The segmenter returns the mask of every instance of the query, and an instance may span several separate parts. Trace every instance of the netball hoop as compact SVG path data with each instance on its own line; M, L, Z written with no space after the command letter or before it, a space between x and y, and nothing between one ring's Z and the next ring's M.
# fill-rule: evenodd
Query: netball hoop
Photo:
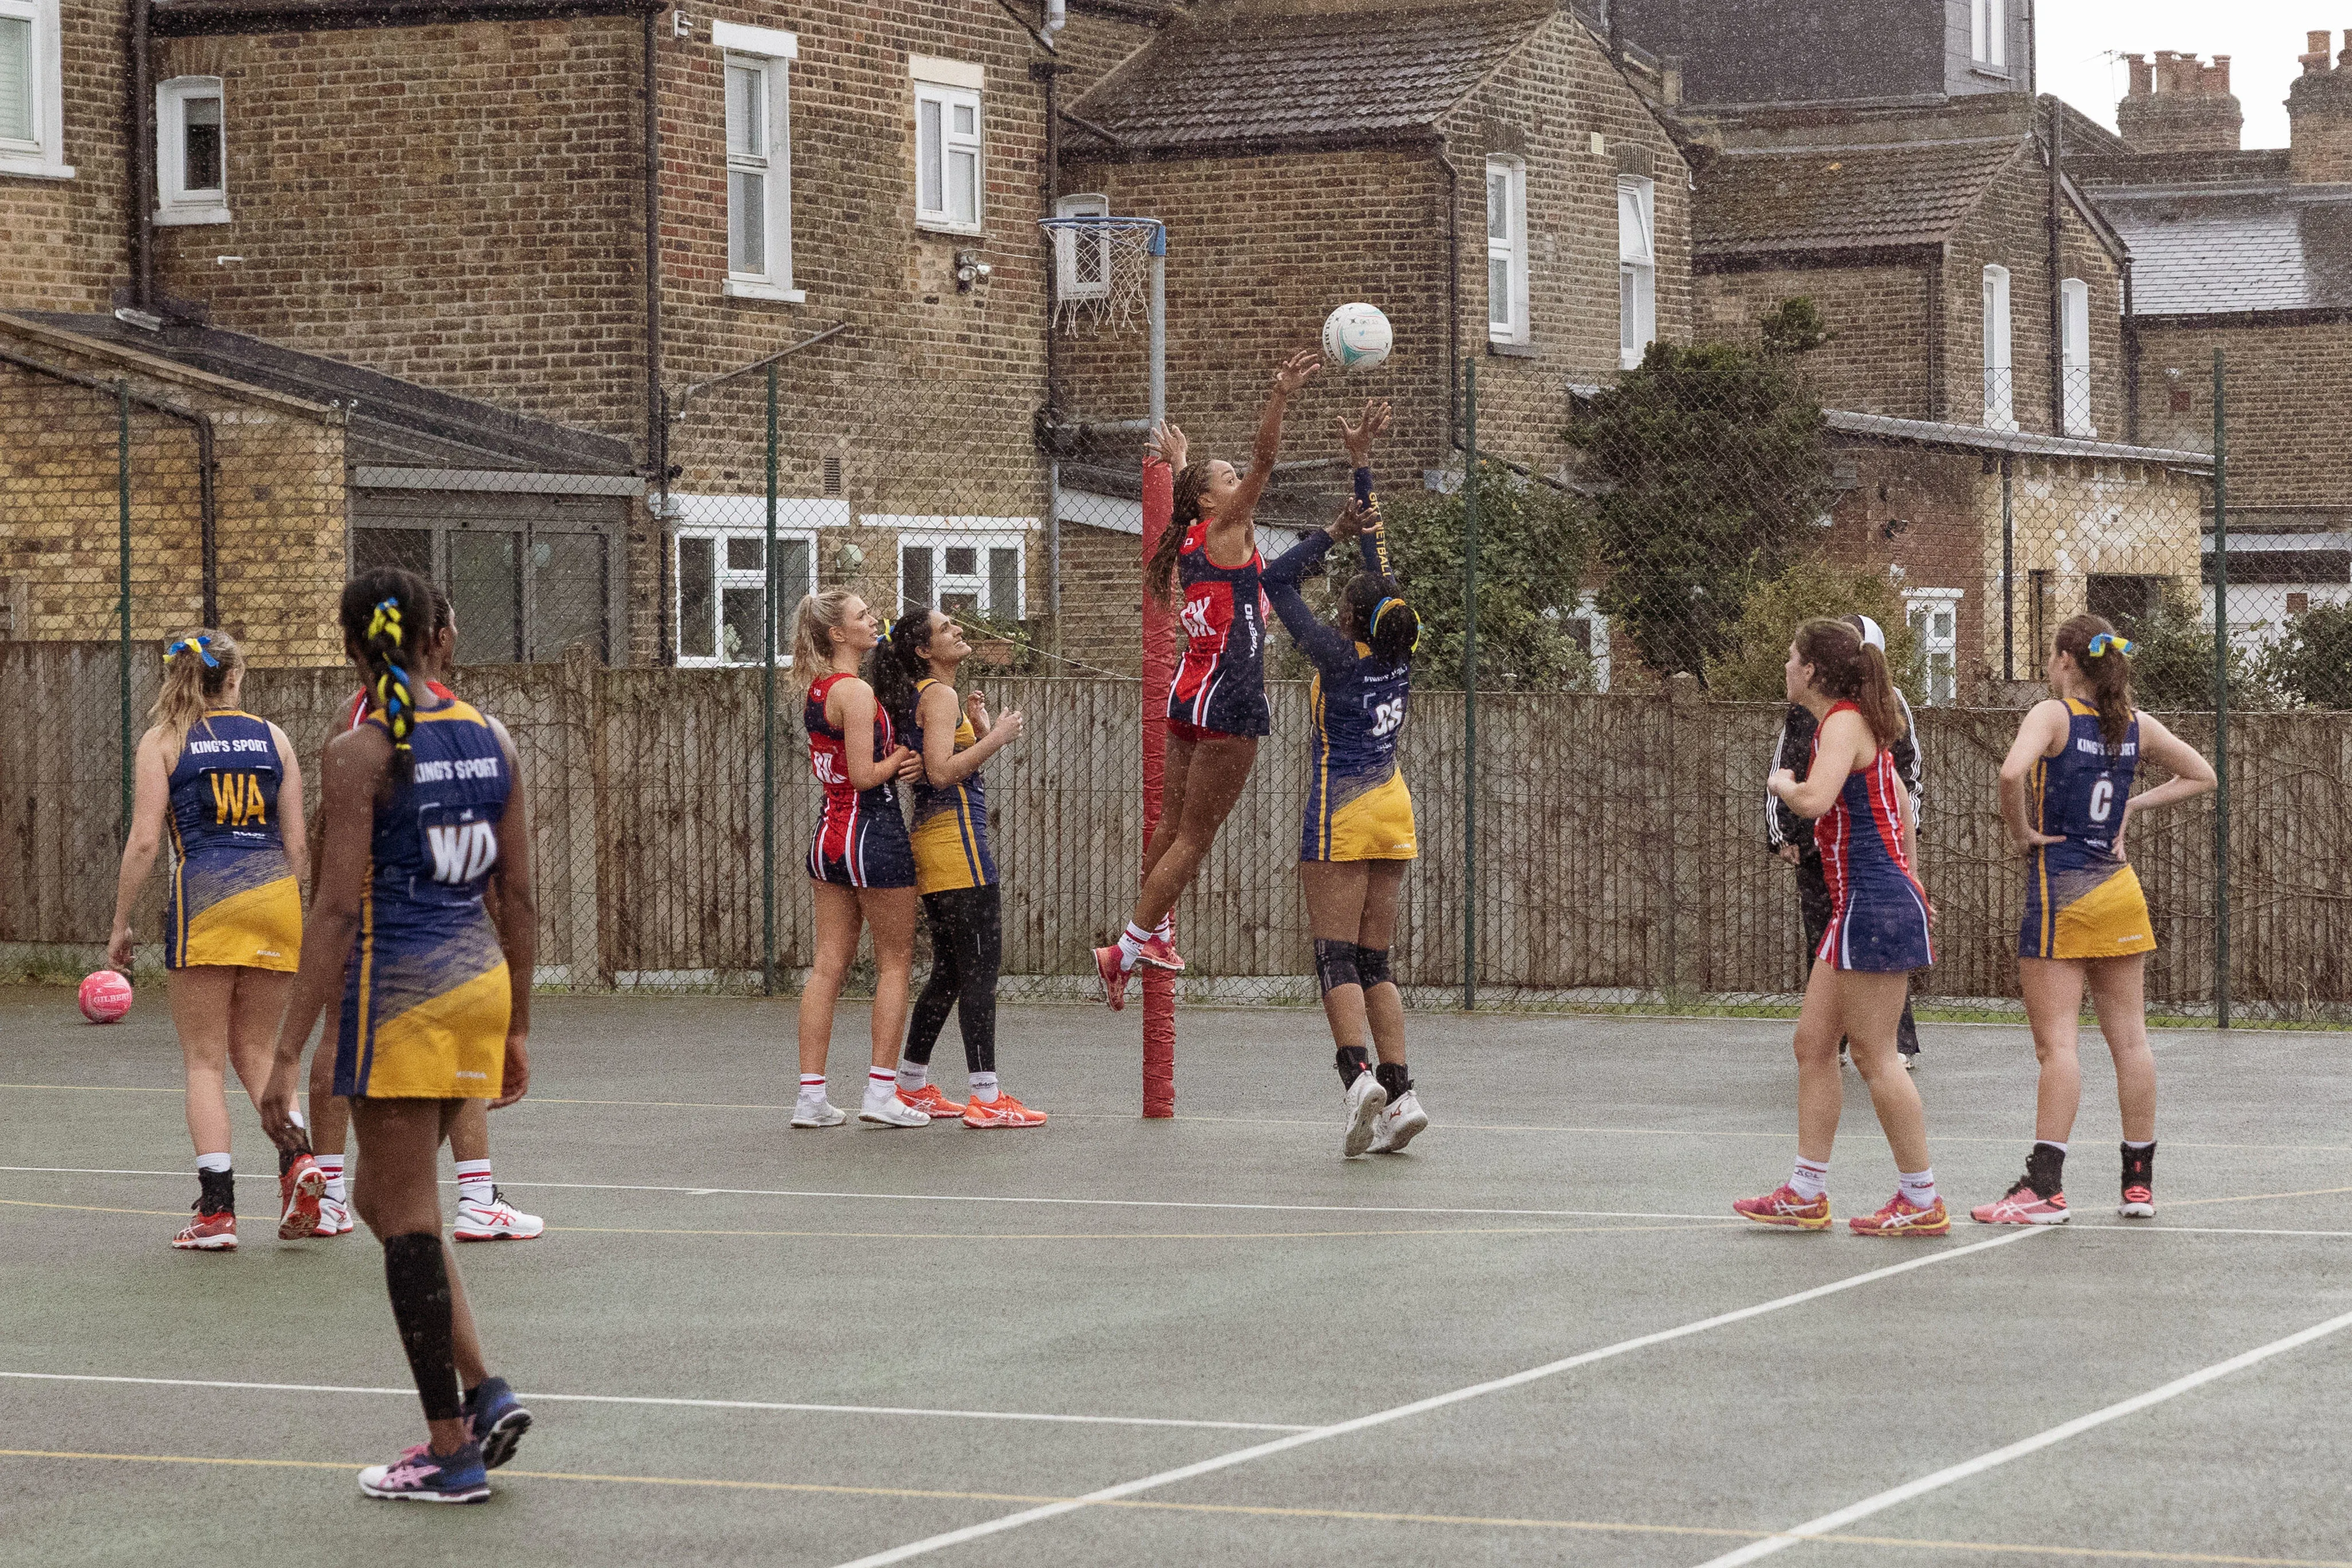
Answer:
M1053 324L1058 330L1132 332L1139 317L1148 333L1146 416L1076 422L1075 435L1090 436L1148 431L1165 417L1165 226L1157 219L1106 215L1062 216L1039 220L1051 239L1055 267ZM1146 595L1141 617L1141 746L1144 840L1148 843L1160 820L1164 766L1166 704L1175 668L1173 620L1165 608ZM1150 1120L1173 1117L1174 975L1146 964L1141 973L1143 1026L1143 1115ZM1147 560L1172 516L1172 482L1166 466L1147 464L1142 471L1140 560ZM1055 623L1059 626L1060 461L1051 465L1051 533Z

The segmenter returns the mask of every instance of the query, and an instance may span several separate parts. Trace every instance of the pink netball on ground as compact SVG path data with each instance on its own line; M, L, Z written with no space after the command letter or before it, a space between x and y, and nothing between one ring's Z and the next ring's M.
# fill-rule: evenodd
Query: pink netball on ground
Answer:
M129 1013L133 1000L133 988L126 977L112 969L101 969L89 974L81 982L79 991L79 1005L85 1018L92 1024L112 1024Z

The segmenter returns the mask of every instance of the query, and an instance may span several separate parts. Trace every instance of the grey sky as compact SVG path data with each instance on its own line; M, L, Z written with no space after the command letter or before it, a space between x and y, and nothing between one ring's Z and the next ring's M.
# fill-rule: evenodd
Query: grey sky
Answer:
M2343 47L2342 27L2352 25L2352 7L2335 0L2042 0L2038 28L2039 86L2113 128L2116 105L2128 84L2120 54L2170 49L2210 58L2217 53L2232 56L2232 89L2244 109L2244 147L2284 147L2289 140L2284 104L2308 29L2334 26L2331 53Z

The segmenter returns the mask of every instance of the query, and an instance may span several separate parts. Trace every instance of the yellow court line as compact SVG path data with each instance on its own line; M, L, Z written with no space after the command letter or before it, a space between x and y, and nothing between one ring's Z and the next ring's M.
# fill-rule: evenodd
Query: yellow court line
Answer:
M1129 1499L1089 1503L1096 1508L1218 1515L1699 1537L1748 1541L1766 1539L1775 1532L1756 1530L1617 1521L1410 1513L1167 1501ZM1079 1500L1068 1497L720 1479L507 1469L507 1479L733 1490L1038 1505ZM2097 1560L2227 1565L2231 1568L2352 1568L2352 1562L1831 1534L1810 1539L1820 1543L2080 1558ZM327 1461L0 1448L0 1458L356 1471L359 1465Z
M186 1214L188 1210L154 1211L96 1205L0 1199L0 1205L31 1207L84 1212L95 1212L169 1217L179 1217Z

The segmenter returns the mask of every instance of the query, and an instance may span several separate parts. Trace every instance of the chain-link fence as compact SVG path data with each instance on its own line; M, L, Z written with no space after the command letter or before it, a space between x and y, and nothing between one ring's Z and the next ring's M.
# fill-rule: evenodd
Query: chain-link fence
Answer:
M448 592L459 626L457 689L508 722L534 795L544 984L583 989L791 991L813 954L804 859L817 809L790 659L793 609L816 586L849 585L882 614L937 605L978 633L964 679L1027 727L986 769L1011 997L1079 997L1133 899L1144 815L1139 754L1162 699L1139 688L1140 429L1034 427L995 385L838 370L811 355L696 389L672 405L668 475L646 483L588 451L497 468L348 416L111 381L77 364L0 365L9 532L0 658L26 721L0 731L0 797L9 802L0 931L13 966L91 963L105 934L127 783L122 738L142 727L163 639L210 620L240 636L256 668L245 698L314 759L354 689L331 620L345 572L385 562L418 569ZM1424 622L1399 762L1415 799L1422 857L1406 879L1394 963L1410 1000L1430 1005L1777 1010L1793 1005L1806 970L1802 827L1770 815L1764 788L1788 715L1782 668L1794 626L1818 613L1874 617L1914 714L1921 875L1939 907L1938 963L1916 981L1923 1007L2010 1008L2024 876L1998 817L1997 771L2063 619L2094 611L2129 635L2141 701L2210 756L2222 678L2231 713L2226 794L2133 822L2129 843L2159 939L2148 991L2163 1012L2264 1016L2339 1016L2352 1003L2352 912L2339 885L2352 835L2352 730L2340 604L2284 580L2283 555L2226 595L2219 578L2258 552L2215 548L2227 456L2035 432L2026 409L1957 425L1824 409L1790 348L1655 347L1641 369L1563 398L1550 448L1483 450L1475 367L1460 390L1457 447L1440 468L1380 475L1391 561ZM1178 917L1187 1000L1312 1003L1316 992L1296 857L1315 742L1305 665L1278 636L1269 658L1274 732ZM1285 465L1259 516L1268 557L1342 504L1345 464L1304 454ZM1307 591L1328 616L1342 570Z

